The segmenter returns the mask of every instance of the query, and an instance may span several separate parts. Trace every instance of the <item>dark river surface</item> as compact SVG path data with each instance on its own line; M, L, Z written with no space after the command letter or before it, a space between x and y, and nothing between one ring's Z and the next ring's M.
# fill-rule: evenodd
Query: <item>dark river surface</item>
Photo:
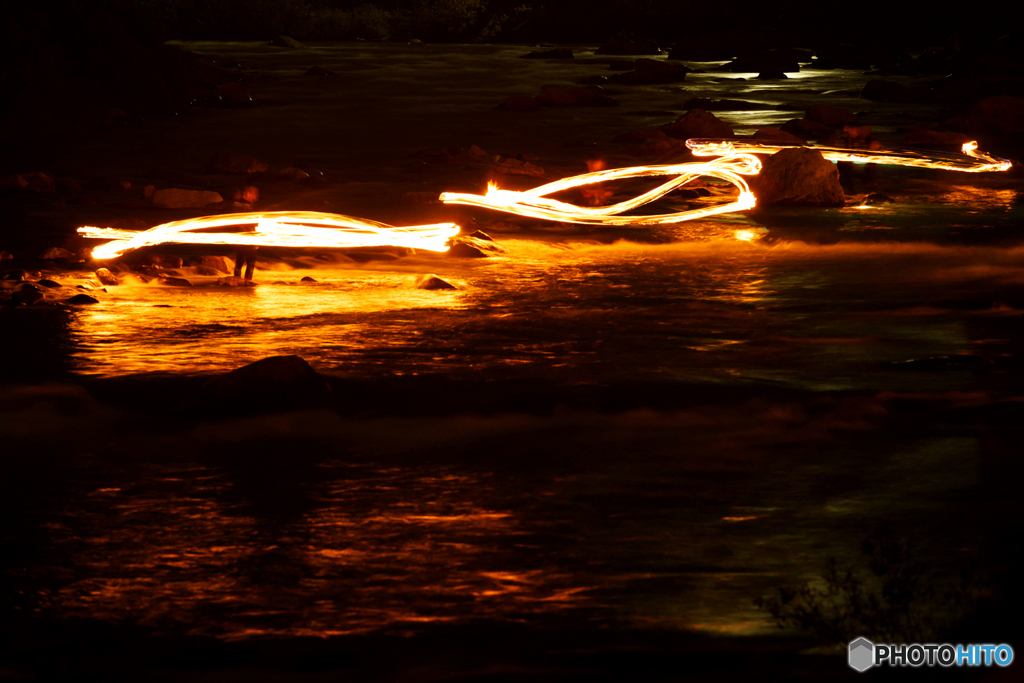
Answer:
M781 587L818 582L828 557L866 573L861 545L881 532L909 541L926 585L949 588L965 565L978 561L996 582L1009 565L995 537L1016 529L1024 299L1024 204L1018 176L857 167L851 195L881 190L897 200L881 207L781 212L768 219L738 215L657 229L589 229L455 210L463 226L470 217L508 251L487 259L460 260L429 254L366 262L295 255L260 264L255 289L226 290L185 269L193 289L132 285L108 288L97 305L68 312L2 310L6 336L26 330L25 364L52 369L0 386L0 432L7 444L3 542L12 552L0 564L7 614L45 624L111 623L163 637L208 636L224 640L422 633L438 626L479 623L756 637L778 631L754 600ZM863 73L807 71L778 85L693 74L684 84L615 91L622 108L514 113L491 110L505 96L588 73L586 66L518 61L519 47L349 45L283 52L248 44L202 43L188 48L245 63L257 76L252 111L199 110L184 122L159 121L86 141L54 162L135 169L176 148L180 164L198 166L215 139L284 166L282 147L315 160L341 180L327 189L268 199L264 207L340 211L400 224L418 209L393 203L394 193L442 189L448 178L409 176L402 168L417 147L443 146L528 151L561 159L588 155L562 143L664 123L688 96L723 96L802 106L825 92L886 134L911 107L856 101ZM201 396L203 376L290 353L347 387L346 408L219 420L161 418L171 390ZM793 118L792 110L722 113L742 133ZM312 90L299 74L316 62L339 72ZM428 272L457 285L454 291L419 291L413 283ZM419 102L416 125L401 126L403 108ZM425 223L454 210L427 204ZM293 132L272 139L265 132L275 121ZM64 207L42 207L39 214L53 221ZM938 601L914 609L941 611Z

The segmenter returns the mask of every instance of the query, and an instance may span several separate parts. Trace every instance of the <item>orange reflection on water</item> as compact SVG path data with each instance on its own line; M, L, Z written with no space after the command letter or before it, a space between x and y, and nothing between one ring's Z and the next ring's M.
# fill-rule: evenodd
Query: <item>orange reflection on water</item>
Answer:
M529 615L555 613L584 603L587 589L566 573L543 567L517 568L528 537L513 514L488 508L481 501L492 494L487 475L433 471L330 465L316 468L328 480L311 499L312 510L290 523L267 523L244 512L244 502L228 505L217 501L234 498L229 478L201 466L171 468L141 489L131 485L94 492L82 508L68 511L67 527L92 533L63 541L74 547L71 572L79 578L51 596L50 605L62 615L137 624L163 631L181 631L233 640L256 636L323 636L405 628L415 624L483 618L519 620Z
M503 558L527 541L513 514L486 509L474 500L488 493L489 482L464 473L447 473L434 477L413 477L393 467L357 480L344 476L337 478L321 498L321 505L304 521L308 534L302 557L315 571L314 582L330 583L332 575L341 574L361 578L358 589L344 597L344 628L335 627L331 633L355 633L388 624L446 621L474 618L512 618L563 610L584 600L587 587L576 585L570 575L549 569L512 569ZM322 602L314 606L316 623L338 622L338 604ZM369 499L375 500L368 515L361 511L365 506L352 504ZM394 495L380 496L381 485L395 487ZM344 464L330 467L344 472Z
M414 288L415 277L401 272L354 270L346 271L317 271L317 284L300 283L300 274L265 272L260 286L249 288L216 287L197 279L198 286L187 288L134 285L110 286L100 305L78 309L70 323L70 331L78 343L74 354L78 373L112 376L151 372L197 373L231 369L269 355L305 354L310 348L329 348L364 344L367 337L379 340L385 327L367 327L366 318L381 312L443 307L453 309L464 307L462 291L425 291Z
M178 477L160 476L145 491L128 487L99 489L90 496L90 505L73 513L77 518L74 523L86 525L94 534L81 539L72 558L75 575L84 577L63 587L51 600L65 617L93 618L114 622L124 621L154 628L204 622L203 612L242 601L247 590L244 580L232 569L261 549L250 517L232 515L214 496L224 487L210 478L211 471L196 465L173 471L188 478L190 484L183 491ZM206 631L197 625L196 632Z
M1018 190L968 185L945 185L940 193L935 195L934 200L939 203L962 206L968 211L982 209L1013 209L1018 201L1019 194Z

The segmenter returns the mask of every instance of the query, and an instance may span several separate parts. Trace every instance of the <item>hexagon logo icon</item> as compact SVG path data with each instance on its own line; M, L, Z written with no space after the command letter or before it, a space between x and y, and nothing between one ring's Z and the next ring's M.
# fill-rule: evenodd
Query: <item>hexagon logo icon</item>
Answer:
M873 666L874 650L874 644L863 637L860 637L849 643L848 663L850 667L860 672L865 671Z

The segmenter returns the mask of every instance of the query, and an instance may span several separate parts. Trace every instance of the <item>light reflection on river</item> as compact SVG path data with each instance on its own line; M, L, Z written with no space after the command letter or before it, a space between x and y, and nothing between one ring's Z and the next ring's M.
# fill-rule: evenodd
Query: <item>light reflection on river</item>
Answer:
M917 552L932 567L955 574L960 557L978 554L988 528L982 472L1000 437L949 427L942 412L1018 394L1024 281L1020 192L1010 180L858 166L852 173L857 194L891 192L896 204L757 218L734 216L653 231L595 231L556 225L480 225L509 250L506 256L466 261L422 255L386 262L258 271L256 289L227 289L186 271L195 288L125 285L97 295L100 303L67 311L69 370L92 380L132 375L216 373L276 354L298 354L323 373L364 380L396 375L427 375L414 399L438 403L436 417L348 417L324 410L166 429L141 428L79 387L31 387L0 394L6 451L19 455L5 472L2 502L15 520L0 535L15 557L0 575L16 608L54 620L78 617L230 639L414 631L432 624L489 620L547 624L652 626L728 634L763 632L772 627L752 598L815 576L827 556L857 562L860 542L882 524L918 541ZM198 169L218 144L280 161L305 151L341 179L407 166L415 148L480 144L491 152L584 156L565 141L610 138L626 128L661 125L683 98L729 96L803 108L827 88L846 92L829 102L858 109L863 73L805 71L787 84L691 73L686 82L614 93L636 116L630 125L618 109L544 110L522 117L492 110L504 97L601 67L519 60L520 47L343 44L304 52L202 42L191 47L273 72L243 127L218 123L219 110L184 127L159 122L95 140L89 173L118 176L130 155L107 153L114 143L161 160L180 147ZM484 415L431 394L440 384L525 379L537 392L566 385L625 395L644 408L617 412L557 405L548 412L499 394ZM722 113L741 133L794 117L788 109ZM919 105L873 103L884 133ZM312 53L345 78L326 79L311 91L304 76ZM901 428L899 406L916 401L940 417ZM431 272L457 285L457 291L417 291L414 281ZM327 190L340 207L359 193L352 183ZM760 242L738 242L734 230L767 227ZM282 121L290 123L280 136L252 135ZM416 129L398 95L418 106ZM659 393L688 398L657 409Z
M418 257L400 264L259 273L260 287L238 291L198 283L190 289L135 285L113 288L100 304L77 312L70 326L78 372L111 376L148 372L198 373L229 369L271 355L299 354L320 371L350 375L444 373L457 376L486 370L494 378L515 374L514 368L551 373L570 382L665 377L703 381L765 380L807 388L921 387L922 377L905 378L900 363L972 353L966 325L979 316L1015 314L1014 292L1024 277L1024 254L1021 250L891 243L808 245L798 242L744 242L729 238L697 242L651 245L620 242L612 245L506 240L507 256L468 262ZM421 291L412 285L421 272L435 272L459 286L457 291ZM927 378L937 391L954 387L960 378L950 374ZM956 281L956 294L936 297L935 285ZM298 282L308 272L318 283Z

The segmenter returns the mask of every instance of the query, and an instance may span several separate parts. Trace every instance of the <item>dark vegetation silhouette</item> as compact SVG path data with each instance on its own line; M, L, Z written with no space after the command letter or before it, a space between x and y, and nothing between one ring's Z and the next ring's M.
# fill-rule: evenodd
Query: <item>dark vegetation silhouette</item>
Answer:
M769 613L780 627L794 629L811 635L825 644L847 643L861 636L883 643L941 642L956 634L962 624L971 618L981 597L991 590L989 582L973 565L967 564L957 568L952 575L944 575L916 559L912 542L887 534L877 534L863 542L861 565L842 565L834 558L828 558L819 577L796 587L784 587L755 600L755 605Z

